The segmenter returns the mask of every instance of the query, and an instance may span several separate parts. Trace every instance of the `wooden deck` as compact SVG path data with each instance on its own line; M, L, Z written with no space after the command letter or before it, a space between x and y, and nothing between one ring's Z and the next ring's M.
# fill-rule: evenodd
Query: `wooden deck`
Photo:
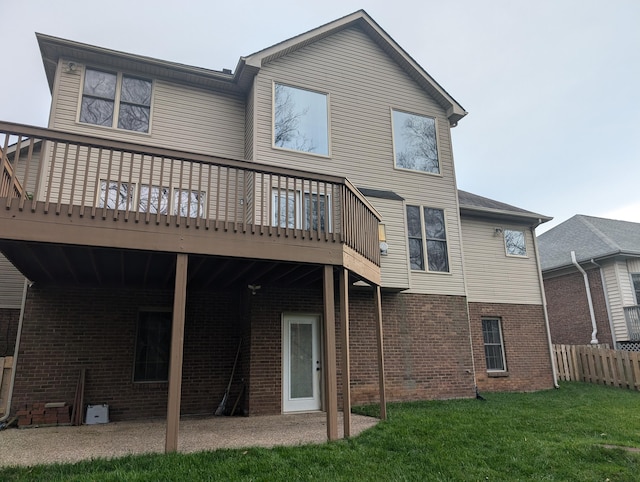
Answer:
M379 215L362 194L345 178L262 165L255 163L113 141L27 126L0 122L2 172L0 188L0 247L17 266L29 264L29 253L16 249L16 243L28 243L32 252L42 245L90 247L143 252L173 253L278 262L341 266L373 284L380 283L378 235Z

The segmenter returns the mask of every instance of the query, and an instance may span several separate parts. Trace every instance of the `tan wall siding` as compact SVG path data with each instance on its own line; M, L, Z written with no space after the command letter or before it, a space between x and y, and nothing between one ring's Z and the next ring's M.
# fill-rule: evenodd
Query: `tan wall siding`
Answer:
M491 221L476 220L462 217L463 244L468 295L470 301L477 302L531 304L542 304L542 300L533 241L531 231L527 228L511 225L505 225ZM527 258L506 256L504 237L495 235L496 225L506 229L521 230L525 232L527 252Z
M371 203L379 212L383 218L386 230L387 242L389 246L388 255L381 257L381 267L382 287L399 288L409 288L409 272L407 268L407 243L404 219L404 205L402 201L376 198L368 198Z
M413 273L411 283L412 291L425 293L464 294L456 193L448 121L442 108L430 97L362 31L355 27L340 32L263 66L256 80L257 161L287 167L321 171L346 176L358 186L395 191L406 199L407 204L425 205L446 210L451 269L451 274ZM274 81L328 93L330 117L330 158L272 148L272 93ZM437 118L439 153L442 177L394 169L391 123L391 107Z
M628 280L628 274L625 262L614 261L603 266L604 276L605 274L606 291L608 296L612 322L615 334L616 341L624 341L628 340L628 332L623 308L625 305L625 297L621 281L625 276ZM632 292L628 294L632 297Z
M72 73L61 72L57 102L54 108L55 115L49 127L76 133L98 136L111 139L139 143L224 157L244 158L244 135L245 103L241 96L225 95L162 81L155 81L153 87L151 128L149 134L136 133L124 130L96 126L77 122L79 97L82 81L82 68Z
M254 114L254 102L255 88L253 83L247 95L246 104L245 127L245 159L249 160L253 160L254 152L254 142L255 138L254 121L255 123Z
M631 259L627 260L627 266L629 274L634 273L640 273L640 259Z
M24 276L0 253L0 308L6 308L19 309L21 306L22 296L24 284Z

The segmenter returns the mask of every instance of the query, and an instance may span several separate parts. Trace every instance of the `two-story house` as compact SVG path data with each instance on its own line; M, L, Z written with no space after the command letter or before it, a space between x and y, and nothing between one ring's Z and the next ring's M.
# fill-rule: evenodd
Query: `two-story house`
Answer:
M12 167L4 172L7 187L0 194L0 250L31 281L22 315L12 406L43 401L73 400L79 372L86 368L85 403L109 403L112 420L168 414L167 449L174 449L179 413L214 413L239 354L230 399L250 415L326 410L329 438L335 438L338 405L347 413L351 404L382 401L395 400L471 397L479 390L532 390L553 387L554 379L533 228L549 218L457 190L450 131L467 112L363 10L242 58L234 71L211 71L37 34L52 97L49 129L0 122L0 132L10 135L3 146ZM42 155L32 155L40 142Z
M541 260L553 343L562 344L578 344L605 343L616 349L640 351L640 223L636 223L582 215L576 215L561 224L542 234L539 238Z

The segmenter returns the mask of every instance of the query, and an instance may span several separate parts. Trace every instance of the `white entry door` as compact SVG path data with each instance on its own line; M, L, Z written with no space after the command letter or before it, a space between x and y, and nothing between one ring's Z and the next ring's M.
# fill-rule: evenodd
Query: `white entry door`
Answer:
M322 374L321 365L321 358L319 338L319 327L320 321L318 316L310 315L300 315L284 314L283 319L283 412L312 411L321 410L321 395L320 391Z

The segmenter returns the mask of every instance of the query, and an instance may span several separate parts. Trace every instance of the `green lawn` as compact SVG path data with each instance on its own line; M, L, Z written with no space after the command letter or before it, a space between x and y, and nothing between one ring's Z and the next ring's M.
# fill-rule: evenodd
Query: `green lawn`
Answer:
M132 456L109 461L99 460L74 464L0 469L0 480L240 480L470 480L474 481L515 480L540 480L621 481L640 480L640 454L617 448L604 448L603 445L640 447L640 393L618 389L578 383L563 383L561 389L527 394L484 394L487 401L461 400L389 404L389 419L354 439L321 445L269 449L227 450L189 454ZM366 407L358 411L365 414L375 411L377 407Z

